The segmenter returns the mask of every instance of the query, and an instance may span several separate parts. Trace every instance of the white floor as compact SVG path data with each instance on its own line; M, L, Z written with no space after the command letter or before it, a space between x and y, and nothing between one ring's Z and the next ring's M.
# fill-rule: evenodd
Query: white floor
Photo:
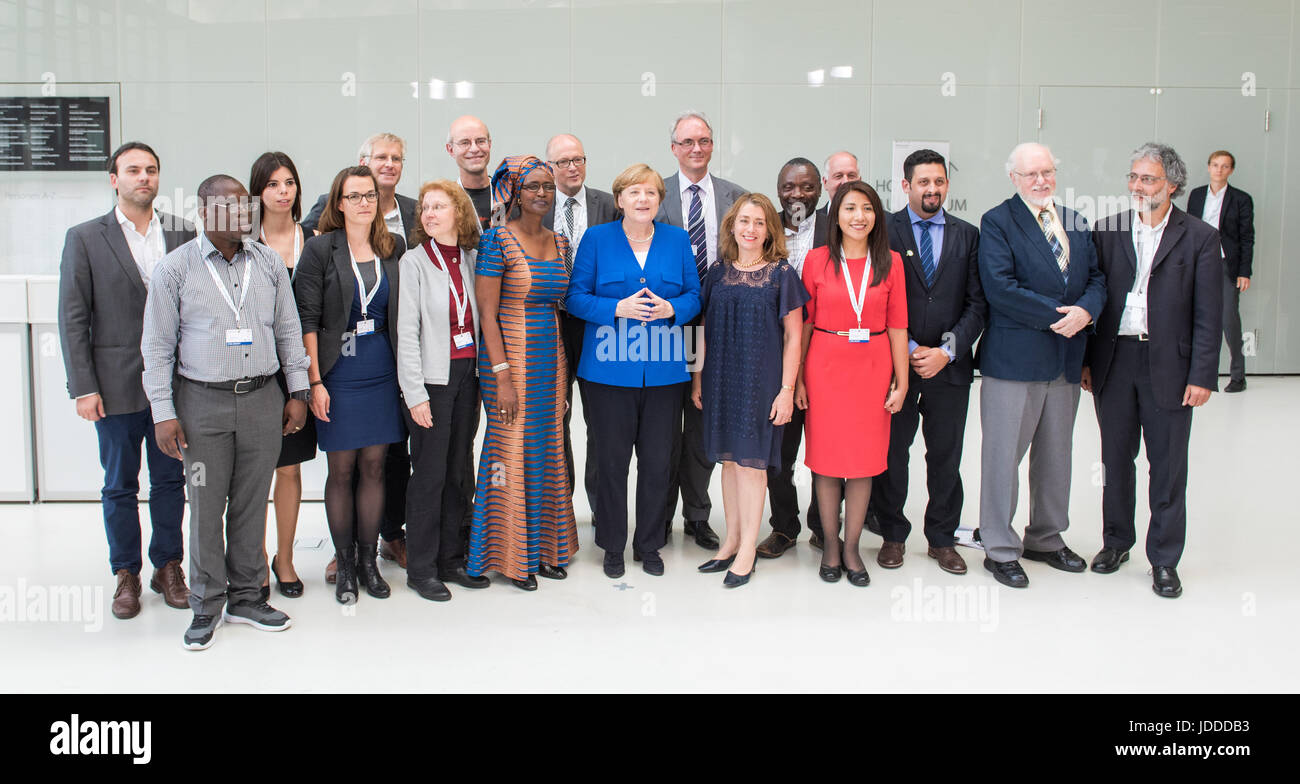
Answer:
M485 592L457 589L451 603L427 603L405 587L403 571L381 561L395 594L383 601L364 596L352 609L339 606L321 577L330 546L300 547L328 537L321 504L304 504L296 563L307 584L305 597L290 601L273 592L272 603L292 614L294 627L273 635L242 626L222 627L211 650L189 653L179 645L190 613L166 607L146 586L142 613L131 621L118 621L107 612L113 589L98 504L0 505L0 640L4 653L0 691L145 692L191 691L819 691L827 688L872 691L1296 691L1300 686L1293 653L1300 638L1300 581L1290 549L1300 518L1296 502L1299 378L1254 377L1244 395L1217 395L1196 415L1192 440L1188 548L1180 568L1186 594L1173 602L1152 594L1140 537L1132 560L1115 575L1067 574L1027 561L1032 587L1022 592L999 587L982 568L982 553L962 548L972 571L961 577L944 574L926 557L924 537L914 531L904 567L889 572L874 565L878 538L863 539L873 585L824 584L816 577L817 554L805 541L777 561L762 560L750 585L724 592L720 576L694 572L709 555L677 533L664 553L668 575L650 578L631 563L623 581L603 577L583 494L577 496L581 552L566 582L543 581L537 593L523 593L499 578ZM1091 399L1084 393L1077 428L1069 545L1087 559L1100 547L1099 445ZM963 465L967 492L963 526L975 525L978 506L979 421L975 387ZM920 444L913 451L913 487L908 516L919 522L925 502ZM715 472L713 526L722 533L721 497Z

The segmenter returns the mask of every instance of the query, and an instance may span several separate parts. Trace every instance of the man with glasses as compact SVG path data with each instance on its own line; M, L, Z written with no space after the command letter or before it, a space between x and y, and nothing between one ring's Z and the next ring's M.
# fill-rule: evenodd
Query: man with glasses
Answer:
M402 174L405 157L405 143L402 138L390 133L377 133L368 138L361 147L359 153L359 165L371 167L379 186L379 209L390 232L401 237L406 243L418 220L416 200L396 193L396 188ZM315 230L326 203L327 194L322 194L302 222L305 230Z
M491 195L491 170L489 169L492 143L490 134L485 124L477 117L466 115L453 120L448 132L446 150L458 167L458 183L470 198L480 222L480 230L485 230L492 225L494 206ZM502 215L499 221L504 222L507 216Z
M988 304L987 325L976 356L981 375L982 472L980 502L980 535L986 554L984 565L1000 583L1015 588L1027 588L1029 580L1019 562L1020 556L1069 572L1084 572L1087 563L1065 545L1061 535L1068 526L1072 441L1088 327L1106 302L1105 284L1085 218L1054 202L1057 163L1046 145L1026 142L1014 148L1005 166L1017 194L983 214L978 257L981 282ZM1019 493L1019 465L1029 449L1030 517L1022 542L1011 526Z
M557 191L554 211L543 218L543 226L564 235L569 241L569 253L564 260L569 275L583 235L587 228L616 220L620 215L611 193L585 186L587 158L581 141L573 134L561 134L550 138L546 148L546 156L554 174ZM570 405L564 416L565 455L571 490L576 491L575 468L570 431L573 383L577 380L583 407L584 423L587 419L585 383L575 375L581 354L586 321L569 315L561 299L561 330L569 371L566 395ZM588 425L584 482L594 522L597 465L591 430Z
M1082 388L1093 393L1100 433L1105 482L1103 488L1103 549L1092 559L1091 570L1103 574L1116 572L1135 543L1136 461L1140 438L1144 438L1150 470L1149 497L1150 520L1144 548L1153 573L1153 591L1160 597L1177 598L1183 591L1176 569L1186 541L1188 450L1193 409L1206 403L1216 388L1223 293L1219 236L1212 226L1181 211L1172 204L1187 182L1187 166L1170 146L1149 142L1133 152L1128 182L1134 209L1100 220L1092 235L1109 294L1085 353Z
M303 345L299 317L285 265L275 252L251 238L249 194L237 180L227 175L213 175L197 188L203 233L165 256L154 269L145 308L142 340L143 386L151 407L157 443L162 452L184 463L190 507L191 605L193 620L183 639L187 650L205 650L222 621L247 624L264 631L280 631L290 626L289 616L269 606L260 594L268 573L264 552L267 500L283 436L302 429L307 411L309 359ZM283 368L291 398L286 401L274 376Z
M716 262L718 250L718 228L722 218L735 201L747 192L744 188L710 174L708 168L714 147L713 130L702 113L688 111L675 119L670 136L671 150L679 165L679 171L665 179L666 193L655 220L687 229L701 282L708 267ZM701 413L690 399L690 385L684 385L683 430L674 440L672 467L666 513L666 539L670 535L680 486L686 535L694 537L697 544L706 549L718 549L720 540L707 522L712 508L708 488L713 466L705 460ZM690 327L697 327L701 317L697 317Z

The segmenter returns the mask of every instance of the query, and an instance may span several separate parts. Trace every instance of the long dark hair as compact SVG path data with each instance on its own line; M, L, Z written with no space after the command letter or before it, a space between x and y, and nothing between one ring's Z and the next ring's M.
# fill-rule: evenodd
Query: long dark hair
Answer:
M828 208L829 225L827 235L828 261L837 277L840 273L839 264L843 260L842 245L842 232L840 228L838 215L842 202L851 191L866 195L875 215L875 220L867 238L867 245L872 272L871 286L877 286L885 281L891 269L891 253L888 241L887 215L877 191L863 180L845 182L840 185Z
M291 210L291 217L296 224L301 218L302 184L295 165L290 157L282 152L276 151L264 153L256 159L252 165L249 180L249 188L250 196L260 198L266 188L274 173L281 167L287 168L295 184L295 197Z
M343 169L336 175L330 189L326 205L323 211L317 228L322 234L345 227L341 208L344 184L349 177L363 177L372 181L376 192L380 192L377 180L371 169L366 166L351 166ZM388 229L377 201L375 214L369 229L368 240L371 248L379 258L388 258L394 251L395 239Z

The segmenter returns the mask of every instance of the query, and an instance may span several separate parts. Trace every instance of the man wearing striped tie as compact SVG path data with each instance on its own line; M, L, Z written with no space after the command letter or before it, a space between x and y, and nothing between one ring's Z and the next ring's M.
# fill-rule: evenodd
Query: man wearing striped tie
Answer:
M666 193L655 220L687 229L701 281L707 268L717 261L719 224L729 208L746 190L735 184L711 175L708 169L714 147L713 131L706 118L699 112L689 111L675 119L670 137L671 150L679 165L679 172L665 179ZM713 466L705 460L701 428L701 414L690 399L690 385L685 385L681 436L675 439L672 460L675 470L670 480L666 512L666 537L670 535L680 486L686 535L693 537L698 545L707 549L717 549L720 541L707 522L712 508L708 488Z
M1084 572L1087 563L1065 545L1062 536L1068 525L1073 430L1080 394L1080 380L1088 330L1106 302L1105 284L1085 218L1053 201L1058 164L1046 145L1025 142L1014 148L1005 166L1017 194L983 214L978 255L981 282L988 304L987 326L976 357L981 373L981 416L982 434L980 534L986 553L984 565L1002 585L1025 588L1029 581L1018 559L1022 556L1068 572ZM1011 527L1018 496L1019 464L1029 450L1030 511L1023 541Z

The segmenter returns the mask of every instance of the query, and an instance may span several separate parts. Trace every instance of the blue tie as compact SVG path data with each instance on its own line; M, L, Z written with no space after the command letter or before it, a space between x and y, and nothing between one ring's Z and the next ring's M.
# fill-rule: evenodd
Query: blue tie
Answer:
M933 285L936 270L933 254L933 245L929 229L933 225L929 220L918 223L921 230L919 250L927 288Z
M700 192L701 188L698 184L691 184L688 189L692 193L689 207L687 231L694 250L697 272L702 282L707 266L707 250L705 226Z

